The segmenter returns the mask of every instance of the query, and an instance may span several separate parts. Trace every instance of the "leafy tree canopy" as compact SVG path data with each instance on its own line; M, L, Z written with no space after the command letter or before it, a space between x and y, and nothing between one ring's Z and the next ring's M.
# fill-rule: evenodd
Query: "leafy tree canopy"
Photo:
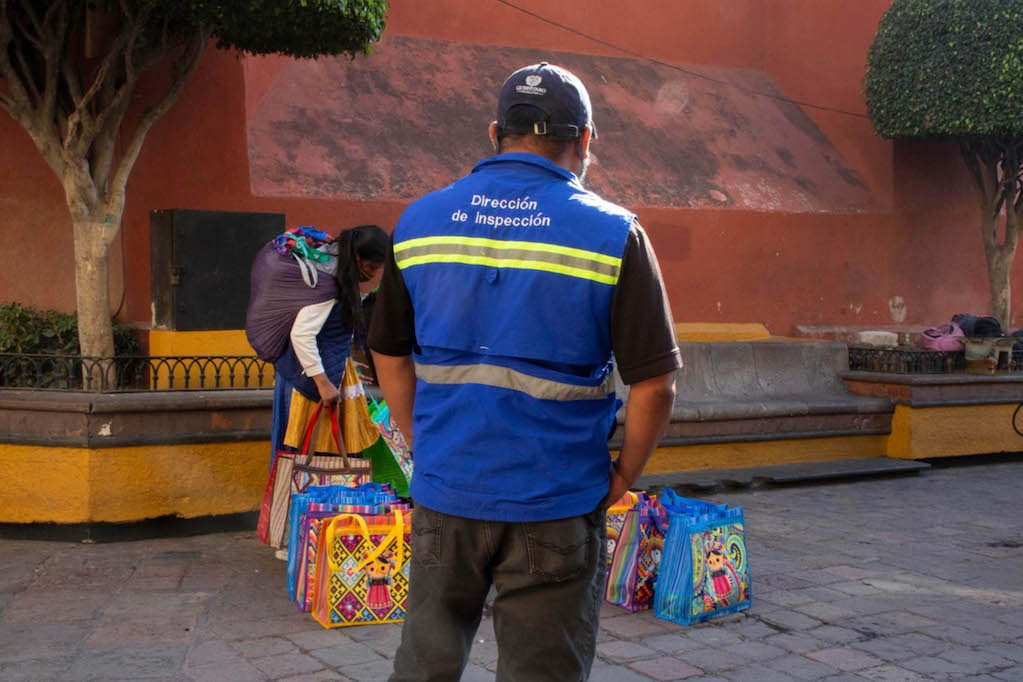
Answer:
M219 41L218 46L255 54L279 54L300 58L309 58L326 55L369 53L369 44L379 39L385 25L384 18L388 5L386 0L264 0L224 1L192 0L188 2L165 0L162 4L187 8L195 22L208 26Z
M199 27L218 39L218 47L235 49L252 54L278 54L299 58L312 58L325 55L352 54L368 54L371 43L379 39L385 25L384 16L388 6L387 0L76 0L68 4L127 17L145 18L151 42L158 43L169 34L186 34ZM24 2L18 4L39 5L42 12L53 2ZM85 13L72 10L71 17L81 20Z
M890 138L972 138L983 137L1007 140L1023 136L1023 3L1019 0L895 0L884 16L868 55L866 98L870 119L880 135Z

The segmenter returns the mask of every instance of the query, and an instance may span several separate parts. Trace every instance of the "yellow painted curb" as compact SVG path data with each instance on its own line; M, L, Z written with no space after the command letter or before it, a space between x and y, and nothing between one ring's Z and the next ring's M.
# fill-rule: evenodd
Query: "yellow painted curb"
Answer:
M678 471L735 468L833 460L879 457L884 455L886 435L866 435L817 438L744 442L733 442L695 445L657 447L643 473L652 474L672 473Z
M676 339L680 342L712 342L745 341L764 339L770 337L770 333L764 324L757 323L675 323Z
M1012 428L1012 416L1018 404L989 404L981 405L918 408L902 405L896 406L892 421L892 432L888 439L887 452L889 457L912 459L1006 452L1023 452L1023 439Z
M0 476L5 483L0 488L0 523L50 522L69 523L139 521L169 514L186 518L247 512L258 509L267 480L270 448L269 440L229 443L187 444L96 449L0 444Z

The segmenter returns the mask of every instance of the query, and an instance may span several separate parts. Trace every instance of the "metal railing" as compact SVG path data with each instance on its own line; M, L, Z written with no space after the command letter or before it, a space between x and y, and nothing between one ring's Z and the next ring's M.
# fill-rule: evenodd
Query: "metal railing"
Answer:
M253 356L130 356L106 358L36 354L0 354L0 389L24 389L66 391L130 392L137 391L173 391L272 388L274 375L272 364Z
M966 371L965 351L933 351L911 348L888 348L849 346L849 369L855 371L907 374L946 374L961 373ZM1023 351L1013 351L1007 362L1003 362L996 372L1000 373L1023 373Z

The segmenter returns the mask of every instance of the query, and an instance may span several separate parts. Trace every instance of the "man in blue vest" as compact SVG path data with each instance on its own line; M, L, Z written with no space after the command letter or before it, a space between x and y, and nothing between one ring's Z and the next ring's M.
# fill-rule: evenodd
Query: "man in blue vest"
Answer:
M498 645L497 680L522 682L586 680L593 660L605 577L605 505L618 499L640 475L668 419L674 396L674 371L681 366L669 307L655 256L634 215L582 188L594 128L588 93L579 79L564 69L543 62L514 72L502 87L490 137L498 155L479 162L469 176L412 204L400 219L393 235L393 257L387 260L369 337L382 392L415 454L411 584L402 641L395 658L393 682L459 680L492 585L496 590L491 612ZM617 411L611 355L630 390L621 455L612 462L606 443Z

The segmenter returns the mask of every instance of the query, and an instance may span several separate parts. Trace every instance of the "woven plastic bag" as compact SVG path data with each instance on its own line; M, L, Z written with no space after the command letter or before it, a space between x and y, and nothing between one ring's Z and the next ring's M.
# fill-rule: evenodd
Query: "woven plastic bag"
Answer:
M609 567L616 550L625 521L626 515L639 501L638 494L632 491L627 491L622 498L606 509L607 561Z
M381 437L368 449L362 454L372 462L375 481L392 485L396 492L403 497L409 497L409 484L411 476L411 454L396 428L391 425L390 410L384 401L377 401L370 397L369 414ZM396 444L397 450L391 444L395 437L401 441ZM388 429L394 430L390 434Z
M339 512L350 513L351 507L341 507L334 505L313 504L311 509L300 517L301 534L297 544L301 551L297 554L298 562L296 568L294 600L300 612L309 612L312 607L319 546L318 541L324 525L330 523L332 519L338 516ZM406 503L395 503L374 509L372 514L362 511L355 512L362 516L368 525L378 525L390 523L392 513L396 510L407 512L411 507Z
M668 495L662 500L668 512L669 520L654 596L655 616L684 625L700 622L747 608L751 605L751 578L745 538L744 514L741 507L729 508L675 496L669 502Z
M364 388L353 361L350 356L346 362L341 384L342 437L346 452L356 453L361 452L371 447L381 436L369 413Z
M306 492L292 494L288 518L290 519L289 528L287 579L290 597L296 601L296 588L300 565L301 549L305 546L300 542L304 529L304 517L310 509L329 510L335 515L345 512L369 514L388 513L390 504L398 501L394 491L387 486L372 482L354 488L345 486L311 486Z
M276 548L282 548L289 522L290 499L293 494L305 492L311 486L339 485L353 487L372 482L371 464L369 460L348 456L341 444L337 415L334 409L325 410L330 415L331 431L341 455L310 455L309 450L315 426L323 410L322 405L317 405L307 427L301 452L297 454L284 451L278 452L264 495L257 529L261 540Z
M605 600L633 612L650 608L652 604L656 579L664 545L664 536L668 523L667 513L655 499L643 493L639 493L637 502L624 513L623 520L609 563L605 588Z
M412 452L398 428L391 414L389 406L383 400L371 406L371 416L402 472L406 481L411 482L413 471L413 461Z
M410 529L410 514L396 510L388 523L370 525L361 515L343 514L332 519L321 532L318 541L312 610L313 618L326 628L332 628L364 624L400 622L404 620L409 581Z

